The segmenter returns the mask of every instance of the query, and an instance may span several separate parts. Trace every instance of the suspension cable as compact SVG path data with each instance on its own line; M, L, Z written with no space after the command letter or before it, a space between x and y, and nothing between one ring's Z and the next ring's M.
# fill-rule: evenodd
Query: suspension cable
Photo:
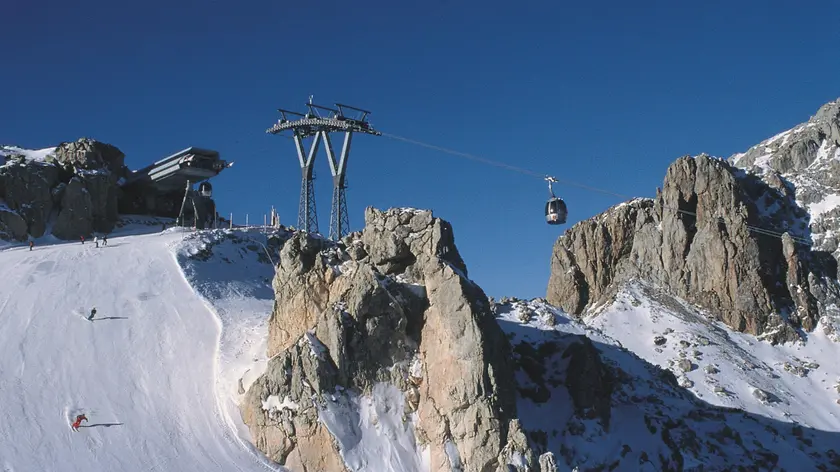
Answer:
M396 140L424 147L486 164L541 179L545 179L548 174L541 174L528 169L470 154L388 133L382 132L380 135ZM614 192L610 190L595 187L568 180L554 178L556 182L566 185L618 197L624 200L632 200L639 198ZM781 239L785 233L774 230L746 224L748 229L756 233ZM697 218L697 213L678 208L669 206L662 203L661 206L681 214L691 215ZM804 238L788 234L793 241L806 246L811 246L812 242ZM718 220L723 219L718 216Z

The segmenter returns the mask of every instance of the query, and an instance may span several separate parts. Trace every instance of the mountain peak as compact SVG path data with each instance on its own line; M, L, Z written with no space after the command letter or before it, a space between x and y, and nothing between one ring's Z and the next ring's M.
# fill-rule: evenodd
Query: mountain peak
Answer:
M753 173L761 175L777 172L790 179L796 174L822 172L840 158L840 99L823 104L808 121L773 136L752 147L745 152L733 155L727 160L733 165Z
M840 98L822 105L814 116L808 122L817 122L836 123L840 122Z

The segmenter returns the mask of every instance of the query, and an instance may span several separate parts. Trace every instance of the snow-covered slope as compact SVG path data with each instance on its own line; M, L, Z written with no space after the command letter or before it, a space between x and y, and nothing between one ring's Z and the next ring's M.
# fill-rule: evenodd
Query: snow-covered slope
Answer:
M620 291L613 303L588 320L589 325L617 340L621 345L653 364L673 372L681 385L711 404L739 409L776 420L795 423L825 431L840 432L840 363L840 345L825 334L821 326L806 336L808 341L773 346L751 335L735 332L700 309L642 284L631 284Z
M5 146L0 146L0 157L5 157L13 155L23 155L29 161L44 161L49 154L53 153L56 149L56 147L46 148L37 150L25 149L15 146Z
M96 248L91 242L39 245L31 252L25 246L0 250L0 403L4 409L0 425L0 469L7 471L155 471L160 470L245 471L272 470L262 458L243 446L229 425L225 405L220 405L214 390L221 325L218 320L185 279L169 246L180 244L183 235L176 231L128 236L128 232L154 227L127 226L111 234L107 247ZM70 418L84 412L89 420L78 433L70 430ZM98 314L92 323L82 318L95 306Z
M171 245L188 281L204 301L209 310L214 313L222 327L215 388L225 422L234 431L239 442L246 448L252 449L250 435L241 419L238 405L248 387L265 369L266 362L267 324L274 304L274 294L271 284L274 272L266 242L266 237L257 230L210 230L186 233L182 239Z
M804 345L772 346L749 335L733 332L696 308L638 282L626 286L611 304L601 308L597 315L580 322L541 300L508 302L496 306L497 319L511 339L517 361L518 415L532 440L557 456L559 470L605 466L613 470L650 470L688 470L702 465L707 470L728 470L739 465L771 471L771 463L788 470L838 470L817 468L819 464L840 467L840 418L840 391L839 345L815 332ZM580 338L568 335L586 335L617 375L611 381L609 431L594 419L575 417L567 380L570 375L597 375L593 370L569 374L565 351ZM663 372L673 371L676 381L669 381Z

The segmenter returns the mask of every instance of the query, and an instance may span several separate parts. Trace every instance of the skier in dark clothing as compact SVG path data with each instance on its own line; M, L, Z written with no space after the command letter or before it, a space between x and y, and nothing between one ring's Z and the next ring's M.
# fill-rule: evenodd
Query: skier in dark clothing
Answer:
M34 242L30 240L29 243L29 249L31 252L34 246Z
M78 429L80 426L82 421L88 421L88 420L84 414L80 414L79 416L78 414L74 422L71 427L74 431L78 431Z
M102 238L103 246L107 246L107 234L105 236L104 234Z
M90 314L87 319L90 321L93 319L96 313L96 309L95 307L91 310Z
M83 245L84 243L84 236L80 236L81 242Z

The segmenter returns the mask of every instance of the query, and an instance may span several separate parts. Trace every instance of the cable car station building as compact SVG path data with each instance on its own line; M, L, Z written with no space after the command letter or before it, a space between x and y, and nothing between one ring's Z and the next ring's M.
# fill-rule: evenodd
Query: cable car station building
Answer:
M200 229L211 227L217 215L215 203L212 198L212 186L208 180L233 164L221 159L217 151L194 147L190 147L171 155L137 171L132 171L121 185L123 194L119 201L119 212L125 214L140 214L174 218L179 218L179 224ZM192 188L198 182L198 189Z

